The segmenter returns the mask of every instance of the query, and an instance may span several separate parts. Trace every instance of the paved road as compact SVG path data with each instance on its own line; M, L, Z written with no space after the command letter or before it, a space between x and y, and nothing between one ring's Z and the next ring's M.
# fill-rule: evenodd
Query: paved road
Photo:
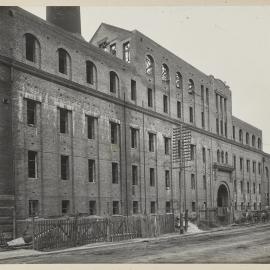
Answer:
M117 247L108 247L100 249L77 250L55 254L37 256L13 259L0 260L0 263L48 263L119 263L270 263L270 224L241 228L236 228L229 230L189 236L172 238L158 241L154 241L129 244L128 246L124 245Z

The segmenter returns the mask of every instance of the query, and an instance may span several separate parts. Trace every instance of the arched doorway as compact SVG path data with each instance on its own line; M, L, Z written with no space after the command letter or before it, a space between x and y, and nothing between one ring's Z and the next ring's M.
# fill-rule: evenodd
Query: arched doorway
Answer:
M229 196L227 188L223 183L222 186L221 184L218 190L217 199L217 206L220 207L228 207L229 205L228 206L229 200Z

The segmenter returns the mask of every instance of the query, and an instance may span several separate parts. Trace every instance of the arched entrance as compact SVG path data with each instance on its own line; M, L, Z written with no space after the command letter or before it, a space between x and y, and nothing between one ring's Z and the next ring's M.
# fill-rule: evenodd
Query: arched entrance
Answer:
M225 184L221 184L218 189L217 194L217 213L219 221L223 223L228 223L229 221L229 215L230 217L229 208L230 204L229 191L226 185Z

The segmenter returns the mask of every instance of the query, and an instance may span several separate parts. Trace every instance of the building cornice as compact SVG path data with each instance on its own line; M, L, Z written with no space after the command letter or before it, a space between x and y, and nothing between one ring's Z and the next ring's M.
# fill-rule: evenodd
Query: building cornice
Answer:
M88 95L96 97L115 104L144 114L165 121L169 122L175 125L183 125L192 131L199 133L220 141L237 146L248 151L255 152L262 155L270 155L258 149L242 144L230 139L223 137L200 128L194 126L177 119L174 119L170 117L148 109L139 106L125 101L105 93L98 91L94 89L77 83L53 74L47 72L32 66L26 64L5 56L0 55L0 62L6 65L18 70L40 78L74 90L82 93Z

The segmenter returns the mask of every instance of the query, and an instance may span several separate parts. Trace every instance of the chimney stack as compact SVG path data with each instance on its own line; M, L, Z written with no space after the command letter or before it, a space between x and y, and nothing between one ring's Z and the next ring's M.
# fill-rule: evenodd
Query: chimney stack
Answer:
M80 11L80 7L78 6L47 6L46 9L46 20L51 23L59 27L60 27L69 32L81 35L81 28Z

